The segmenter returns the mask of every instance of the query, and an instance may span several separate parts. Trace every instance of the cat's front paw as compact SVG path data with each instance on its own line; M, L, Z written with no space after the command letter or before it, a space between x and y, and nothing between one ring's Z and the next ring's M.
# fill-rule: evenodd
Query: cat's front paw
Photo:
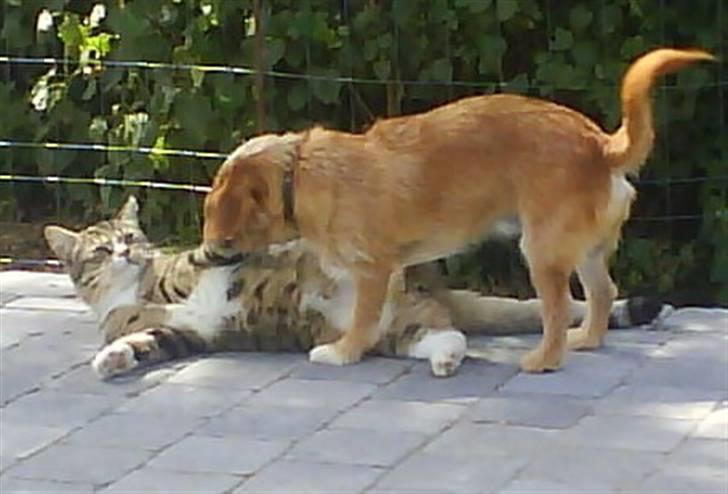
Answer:
M139 364L134 355L133 347L128 343L117 340L102 348L95 356L91 363L91 365L95 372L103 379L118 375L129 371L137 367Z
M434 376L439 377L449 377L456 373L462 362L465 356L467 348L467 342L465 337L462 333L455 331L442 333L440 344L432 352L430 356L431 369Z

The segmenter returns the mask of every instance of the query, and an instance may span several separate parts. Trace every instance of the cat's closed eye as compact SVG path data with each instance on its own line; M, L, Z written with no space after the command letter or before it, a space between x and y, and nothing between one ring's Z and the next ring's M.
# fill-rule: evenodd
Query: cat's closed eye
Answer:
M96 256L107 255L111 255L112 253L112 248L106 245L99 245L94 248L93 253Z

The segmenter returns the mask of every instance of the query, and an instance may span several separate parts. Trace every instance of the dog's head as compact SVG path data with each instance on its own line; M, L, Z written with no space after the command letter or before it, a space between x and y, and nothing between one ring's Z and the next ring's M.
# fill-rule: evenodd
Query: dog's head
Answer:
M292 166L297 158L298 147L303 138L299 133L280 135L263 135L250 140L237 148L225 161L214 178L212 188L205 198L203 240L204 244L217 251L227 250L250 251L260 249L272 244L290 240L292 236L291 227L285 219L282 189L285 171Z

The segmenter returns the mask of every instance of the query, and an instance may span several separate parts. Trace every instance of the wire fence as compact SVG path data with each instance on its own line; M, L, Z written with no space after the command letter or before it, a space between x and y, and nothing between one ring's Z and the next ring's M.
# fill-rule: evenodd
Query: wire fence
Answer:
M350 67L338 75L322 75L310 73L310 46L305 46L306 72L301 73L244 66L233 66L214 64L186 64L139 60L101 60L88 62L90 68L127 71L132 69L148 72L185 72L197 74L227 74L237 76L262 76L276 80L316 82L385 87L389 85L396 85L446 88L452 98L454 88L477 90L485 89L508 90L521 87L502 78L476 81L456 80L422 80L403 78L369 78L352 76ZM140 154L155 157L190 158L208 161L223 161L227 155L221 152L142 146L118 146L98 143L66 142L60 139L37 142L6 139L0 140L0 150L45 150L55 153L67 152ZM0 183L13 184L53 184L82 185L98 187L135 187L163 191L180 191L198 195L209 191L209 185L201 183L181 183L147 180L98 177L80 177L64 175L31 175L19 173L0 174ZM661 188L666 194L665 214L635 216L629 221L637 223L661 224L676 222L700 222L706 219L704 213L674 214L671 202L672 186L728 182L728 174L652 179L636 179L635 183L640 186ZM718 96L717 106L725 110L724 88L728 88L728 80L724 80L722 76L716 80L694 84L661 82L658 88L658 100L668 92L716 89ZM35 66L52 67L78 64L78 60L62 57L40 57L0 55L0 66L12 67ZM40 259L23 259L6 256L0 258L0 265L58 265L57 261ZM563 85L559 89L577 91L584 90L583 84ZM551 87L531 82L527 85L530 91ZM602 85L616 91L619 85L616 81L612 83L603 82ZM723 9L719 6L717 12L719 29L723 29L721 22ZM348 2L343 2L342 10L349 23ZM349 106L353 108L354 91L349 91ZM657 101L662 111L669 111L663 101ZM399 41L399 33L394 32L394 44ZM721 135L725 135L725 126L721 123ZM546 12L549 17L551 10L549 1ZM549 32L554 32L548 17ZM666 8L660 0L660 11ZM669 161L670 153L665 151L665 157ZM671 139L668 132L663 141ZM393 47L393 53L398 54L398 49ZM719 210L716 215L724 214Z

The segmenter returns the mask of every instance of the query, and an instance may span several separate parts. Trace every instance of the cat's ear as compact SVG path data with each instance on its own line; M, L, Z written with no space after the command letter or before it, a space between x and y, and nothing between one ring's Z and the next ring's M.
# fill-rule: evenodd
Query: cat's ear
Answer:
M139 207L137 199L134 195L130 195L126 201L117 214L116 218L121 221L132 224L137 227L139 226L139 222L138 215Z
M61 259L69 259L80 234L62 227L54 225L45 226L44 235L49 246L54 253Z

